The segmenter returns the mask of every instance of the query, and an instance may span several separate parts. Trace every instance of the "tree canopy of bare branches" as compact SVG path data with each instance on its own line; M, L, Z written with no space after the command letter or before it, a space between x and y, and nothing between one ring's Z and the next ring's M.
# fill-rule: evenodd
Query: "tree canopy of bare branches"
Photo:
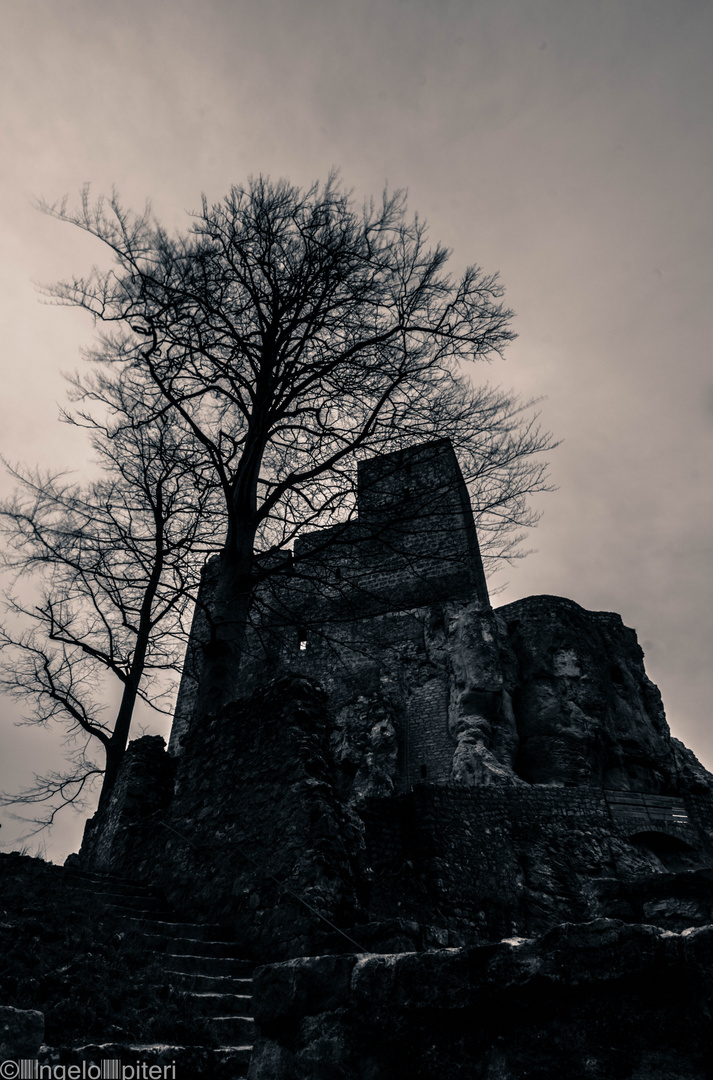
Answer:
M452 440L471 488L487 558L513 554L513 535L533 520L526 498L547 485L541 454L553 444L532 416L531 405L498 390L472 386L470 364L500 356L513 336L498 277L472 265L457 279L447 272L448 250L429 245L425 223L407 213L405 194L397 191L359 209L334 175L306 190L260 177L231 190L220 203L204 202L185 235L169 236L147 210L136 215L123 208L117 197L92 203L86 190L77 211L63 203L43 206L44 211L95 236L113 254L114 268L61 283L47 291L57 301L87 309L102 328L93 358L96 373L80 380L86 409L104 409L118 391L143 405L134 411L133 423L167 422L178 439L189 439L222 495L221 573L211 617L212 637L203 671L198 711L210 710L234 696L247 611L257 581L266 570L260 553L289 548L299 531L335 524L353 506L355 464L362 458L446 435Z
M0 632L0 686L30 706L26 721L41 724L59 721L67 736L70 768L37 778L33 787L19 795L7 795L5 802L44 802L48 808L47 823L63 805L80 800L91 778L103 775L101 803L109 799L128 738L138 699L161 709L160 674L177 669L185 643L185 616L208 547L203 546L209 513L210 491L184 442L178 456L174 430L160 414L151 425L130 426L120 400L114 399L115 411L125 422L101 425L91 424L94 449L103 468L101 478L87 485L71 483L59 475L13 469L18 486L15 496L0 507L0 531L4 536L3 562L13 579L8 594L8 613ZM112 682L120 689L118 709L112 713L107 704ZM98 765L93 751L100 748L105 761Z

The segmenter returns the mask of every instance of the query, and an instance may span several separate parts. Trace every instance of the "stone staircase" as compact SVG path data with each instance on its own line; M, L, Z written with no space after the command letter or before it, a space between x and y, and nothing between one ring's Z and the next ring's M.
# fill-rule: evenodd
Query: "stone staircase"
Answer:
M163 983L181 995L195 1016L197 1032L208 1036L209 1046L149 1045L110 1043L73 1048L72 1061L111 1059L166 1065L175 1063L177 1075L186 1074L186 1069L199 1070L201 1077L237 1080L246 1076L254 1034L254 1024L250 1010L253 964L239 956L225 929L217 925L182 922L152 887L82 871L66 871L66 887L85 894L99 911L117 921L118 929L136 934L162 969Z

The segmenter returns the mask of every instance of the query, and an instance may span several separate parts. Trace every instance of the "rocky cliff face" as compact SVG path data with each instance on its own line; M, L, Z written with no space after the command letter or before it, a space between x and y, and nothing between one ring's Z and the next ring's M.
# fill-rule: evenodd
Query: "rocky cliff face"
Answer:
M504 680L513 700L519 746L513 764L514 772L527 783L571 785L655 793L675 793L681 789L681 780L659 691L647 676L635 632L624 626L619 615L605 612L587 612L571 600L539 595L508 605L496 613L501 634Z
M331 678L331 695L299 674L276 679L188 735L174 776L155 739L134 743L105 821L89 827L83 855L89 866L162 882L175 905L231 921L241 939L267 957L343 949L345 940L327 940L302 901L370 948L420 948L431 943L464 946L513 934L537 934L558 923L613 916L632 922L646 918L671 931L709 921L713 894L708 878L690 887L678 879L713 866L713 778L669 733L659 693L646 674L636 636L615 614L586 611L570 600L547 596L528 598L495 611L453 600L379 621L377 657L350 676L340 668ZM404 791L404 754L415 782Z
M475 605L444 604L442 620L426 624L425 644L429 660L449 687L448 731L451 759L448 784L418 784L410 794L357 803L366 819L369 857L375 871L371 904L372 916L397 914L415 924L442 927L453 946L513 934L540 933L559 922L616 915L632 922L644 918L671 930L709 922L712 887L695 873L713 865L713 778L669 732L659 692L647 676L636 636L616 614L586 611L566 598L530 597L489 614Z
M399 630L397 646L380 643L379 661L347 701L342 694L332 737L332 752L345 771L344 793L356 800L403 790L405 743L418 739L424 767L421 778L473 788L495 785L543 784L664 795L710 790L713 778L680 743L671 738L659 691L647 676L637 636L615 613L587 611L564 597L534 596L491 612L477 603L451 601L413 614L408 635ZM423 734L420 701L443 698L442 715L435 706L427 717L428 733Z
M372 621L368 652L352 670L340 665L320 683L295 672L271 681L188 734L174 774L153 740L134 743L107 819L88 830L85 857L109 870L160 882L178 908L227 921L256 960L303 958L270 966L257 981L256 1009L263 1033L251 1066L251 1080L471 1078L506 1080L570 1077L703 1080L709 1075L713 902L713 778L669 732L659 692L647 677L635 633L615 614L586 611L572 601L542 595L492 611L475 602L448 601Z

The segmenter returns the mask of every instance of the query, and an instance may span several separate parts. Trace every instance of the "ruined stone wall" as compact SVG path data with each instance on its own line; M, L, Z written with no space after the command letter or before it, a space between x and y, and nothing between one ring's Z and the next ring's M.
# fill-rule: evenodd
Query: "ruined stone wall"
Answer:
M126 816L122 792L133 785L137 743L132 744L122 772L122 780L103 826L98 822L93 831L102 840L82 847L82 865L153 883L162 889L174 907L195 919L218 920L230 926L246 955L258 958L288 956L312 951L320 939L335 933L324 919L338 926L352 926L359 916L366 875L360 861L363 857L362 824L338 798L328 746L329 735L325 693L299 676L271 682L259 692L209 718L201 730L186 735L185 753L176 760L163 756L175 769L173 796L160 815ZM151 777L143 773L144 791L152 791Z
M446 599L470 599L488 608L489 602L471 507L455 454L448 440L441 440L359 463L357 519L346 526L307 534L296 542L294 555L295 605L303 610L307 623L336 621L414 607Z
M360 463L358 474L358 519L304 536L297 541L292 561L278 561L270 575L257 590L244 650L243 668L246 688L261 683L267 671L301 670L324 679L332 671L353 685L380 664L382 646L407 649L414 635L413 617L390 621L385 639L384 616L411 612L420 623L431 617L428 608L452 600L490 610L472 512L457 459L448 440L437 441ZM212 591L220 565L217 557L206 566L177 704L169 752L178 753L192 713L201 665L202 644L207 642ZM414 739L423 743L424 709L432 716L435 700L446 701L442 690L431 689L426 705L414 710ZM433 764L439 777L446 773L441 760ZM439 717L444 732L446 716Z
M144 736L130 743L125 754L109 804L102 813L98 813L86 823L81 852L82 862L96 871L118 872L129 878L134 876L133 867L144 863L147 855L154 847L154 834L158 821L163 820L167 809L172 800L175 761L166 755L164 739L159 736Z
M519 785L466 789L424 784L398 799L373 800L362 807L368 860L374 871L369 912L372 921L394 916L426 926L438 926L448 932L443 944L456 945L498 939L514 934L535 934L564 920L578 921L612 915L632 921L644 917L635 884L647 880L647 890L661 902L656 920L673 929L706 924L713 913L713 890L705 869L713 864L710 837L696 829L688 798L670 799L669 820L642 821L639 807L633 804L625 815L612 808L604 791ZM697 881L689 894L680 882ZM630 796L632 803L647 796ZM713 808L710 793L706 805Z
M680 881L713 865L713 779L684 746L671 739L657 690L646 677L636 637L614 614L589 612L562 598L534 597L492 612L473 602L450 601L345 623L336 637L292 642L292 675L281 681L280 699L266 698L264 686L184 738L186 751L179 760L176 793L163 812L164 825L142 825L122 779L105 828L89 827L87 847L98 865L164 882L175 904L230 921L264 950L334 950L296 902L278 898L268 874L317 891L330 918L353 923L352 937L375 946L383 927L401 947L420 947L428 941L460 945L601 916L634 917L643 910L636 883L646 880L656 896L656 918L674 929L709 919L709 892L692 899ZM319 706L307 702L305 686L324 686ZM259 847L270 874L249 861Z
M288 666L320 681L328 691L334 719L333 752L346 769L352 768L354 777L351 793L355 798L407 789L422 780L476 784L511 776L516 748L511 707L503 686L496 627L491 610L472 600L464 602L453 600L329 626L329 633L312 628L300 647L295 638Z

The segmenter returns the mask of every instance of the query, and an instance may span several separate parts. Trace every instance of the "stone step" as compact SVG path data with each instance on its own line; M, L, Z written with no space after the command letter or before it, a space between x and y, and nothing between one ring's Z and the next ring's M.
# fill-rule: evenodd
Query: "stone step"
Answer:
M132 1075L137 1076L147 1075L151 1064L163 1067L162 1076L182 1078L207 1076L219 1077L223 1080L238 1080L247 1076L252 1043L247 1041L226 1044L218 1048L172 1044L106 1043L60 1049L62 1064L97 1063L103 1061L121 1061L124 1066L139 1067ZM53 1049L48 1047L39 1057L40 1064L52 1064ZM140 1068L145 1064L147 1069Z
M175 912L165 904L157 900L155 906L148 907L145 900L137 899L135 905L131 905L127 902L120 902L112 901L107 903L105 909L108 913L116 916L150 921L157 920L162 922L171 921L175 916Z
M165 899L157 896L143 896L105 891L98 893L93 890L78 886L71 885L65 890L65 894L88 905L94 905L103 911L114 909L117 914L124 914L128 917L141 917L171 921L176 919L176 913L167 903Z
M252 1045L255 1037L255 1026L253 1018L249 1016L227 1015L229 1016L217 1016L206 1020L206 1026L220 1045Z
M63 1050L62 1063L114 1059L135 1067L137 1063L169 1067L180 1073L231 1080L246 1077L255 1030L254 1021L250 1015L253 964L239 956L237 946L228 939L229 933L222 926L203 923L180 922L159 894L147 886L82 872L73 872L65 887L94 906L98 915L114 917L125 932L136 935L165 967L165 980L182 994L196 1019L196 1034L201 1030L220 1044L220 1048L174 1045L105 1044Z
M67 887L74 886L81 887L97 893L112 892L123 895L150 896L156 896L160 895L157 889L143 882L133 881L101 875L96 875L81 871L67 870L64 873L64 883Z
M196 1015L204 1017L246 1016L250 1013L251 1001L251 994L234 994L213 992L182 991L182 997L194 1010Z
M137 932L153 936L158 935L167 938L178 938L192 940L208 941L225 946L231 946L229 930L216 924L182 922L173 920L168 921L152 918L145 919L127 915L124 920L127 926Z
M157 896L126 894L113 892L108 890L99 892L81 885L72 884L66 887L65 892L79 900L95 906L105 912L109 912L130 917L143 917L149 919L162 919L169 921L175 917L175 913L167 904L165 900Z
M248 977L235 977L224 975L205 975L194 972L187 972L170 969L165 969L166 981L177 989L204 993L208 992L222 994L240 994L250 997L252 990L252 979Z
M167 970L173 970L188 974L195 974L203 976L229 976L235 978L250 978L255 965L251 962L241 958L227 956L224 954L208 955L197 953L170 953L164 951L158 959L165 959ZM175 940L172 944L176 945Z
M194 938L163 935L144 932L140 935L146 948L161 953L174 953L185 955L233 959L241 959L241 950L234 943L222 941L213 941Z

